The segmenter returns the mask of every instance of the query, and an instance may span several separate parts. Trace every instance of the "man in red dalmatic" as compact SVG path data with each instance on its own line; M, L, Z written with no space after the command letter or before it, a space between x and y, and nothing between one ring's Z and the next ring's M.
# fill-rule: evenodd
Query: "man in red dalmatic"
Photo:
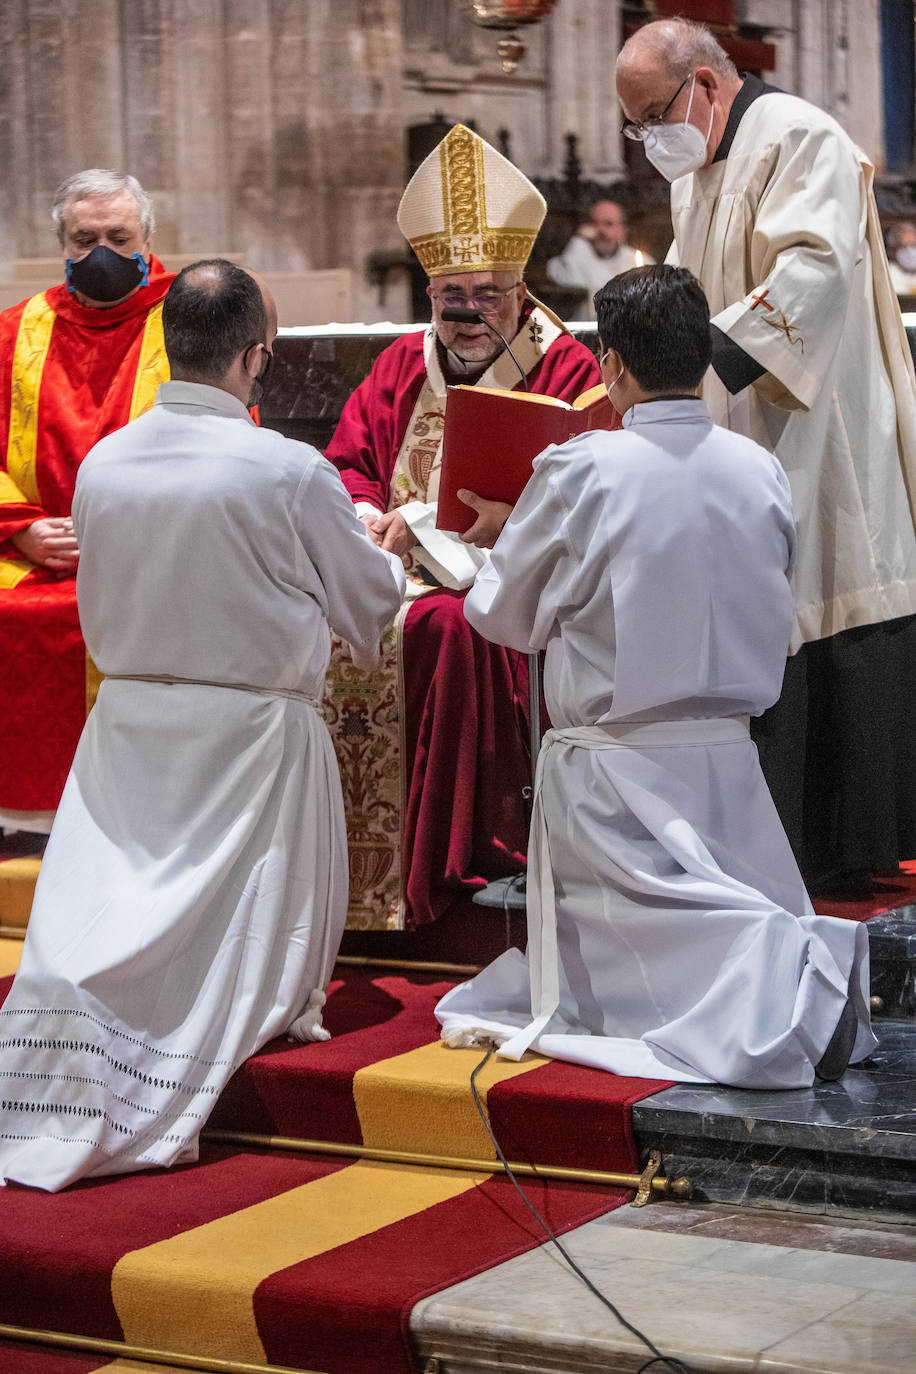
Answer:
M404 335L379 356L370 375L348 400L326 455L336 466L375 542L403 556L408 573L407 598L389 639L383 668L362 676L339 649L332 659L326 710L342 776L348 822L351 928L405 928L435 920L464 893L523 867L527 832L521 791L531 779L526 751L527 664L523 657L480 639L463 618L463 598L511 509L465 493L479 518L462 539L434 528L447 386L459 384L523 390L519 366L530 390L570 401L602 380L594 357L526 288L522 276L547 205L523 174L470 129L457 124L414 174L399 207L397 222L429 275L433 322L428 328ZM488 323L444 322L441 312L452 305L480 312ZM507 338L520 366L509 355L497 334Z
M75 576L79 555L70 513L78 465L96 442L151 406L159 383L170 376L162 340L161 303L173 278L152 255L153 204L134 177L94 168L69 177L56 192L51 213L65 257L65 282L0 313L0 659L0 826L48 830L98 680L84 650L76 607Z

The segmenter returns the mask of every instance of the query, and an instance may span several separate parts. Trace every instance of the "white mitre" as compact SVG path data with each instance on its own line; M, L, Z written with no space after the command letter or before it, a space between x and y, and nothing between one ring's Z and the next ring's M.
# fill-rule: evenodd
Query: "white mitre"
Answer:
M468 128L458 123L426 158L408 184L398 208L397 222L430 278L447 273L485 271L523 271L546 213L546 202L533 183L494 148Z

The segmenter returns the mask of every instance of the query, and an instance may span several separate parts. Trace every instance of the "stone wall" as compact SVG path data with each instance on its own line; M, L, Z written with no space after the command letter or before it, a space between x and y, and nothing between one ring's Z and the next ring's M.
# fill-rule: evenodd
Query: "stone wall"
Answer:
M454 0L92 0L2 0L0 11L0 151L6 178L0 204L0 279L14 277L23 260L59 256L47 214L53 189L71 171L98 164L132 171L156 198L159 253L186 258L220 251L264 271L298 275L340 268L351 272L353 315L368 322L410 317L408 281L394 213L407 175L407 131L438 116L471 121L536 180L557 182L568 159L567 135L574 134L582 184L610 185L627 175L612 77L623 18L649 12L635 0L558 0L550 19L523 32L530 51L514 74L503 74L494 48L499 35L473 26ZM833 112L873 157L882 147L878 0L735 0L736 20L763 28L777 49L776 82ZM663 212L651 204L653 249L664 239Z
M377 295L365 282L364 267L369 250L401 245L393 216L405 179L402 86L403 50L401 0L92 0L5 0L0 7L0 149L7 172L0 212L0 275L10 275L17 259L53 256L59 250L47 215L53 190L72 170L99 165L132 171L155 198L159 224L155 246L163 254L227 253L258 269L292 272L332 268L355 268L356 315L371 320Z

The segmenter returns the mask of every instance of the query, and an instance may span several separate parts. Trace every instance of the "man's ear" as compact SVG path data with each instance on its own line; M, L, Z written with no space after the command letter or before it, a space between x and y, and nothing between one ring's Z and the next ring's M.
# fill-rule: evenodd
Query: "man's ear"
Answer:
M263 363L264 355L266 348L262 343L259 348L259 343L249 344L242 356L242 363L245 373L253 380L258 379Z
M602 373L605 377L605 379L609 376L613 378L617 377L622 371L624 367L623 361L618 351L612 347L601 350L603 352L599 355L604 357L602 368Z

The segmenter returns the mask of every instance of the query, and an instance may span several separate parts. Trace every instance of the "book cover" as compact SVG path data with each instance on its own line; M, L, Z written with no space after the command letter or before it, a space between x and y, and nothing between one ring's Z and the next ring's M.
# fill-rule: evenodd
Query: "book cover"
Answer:
M597 385L571 403L535 393L463 386L448 387L436 527L463 534L476 521L475 511L457 498L458 489L469 489L485 499L515 504L531 475L534 458L551 444L561 443L591 429L614 429L620 421L603 385Z

